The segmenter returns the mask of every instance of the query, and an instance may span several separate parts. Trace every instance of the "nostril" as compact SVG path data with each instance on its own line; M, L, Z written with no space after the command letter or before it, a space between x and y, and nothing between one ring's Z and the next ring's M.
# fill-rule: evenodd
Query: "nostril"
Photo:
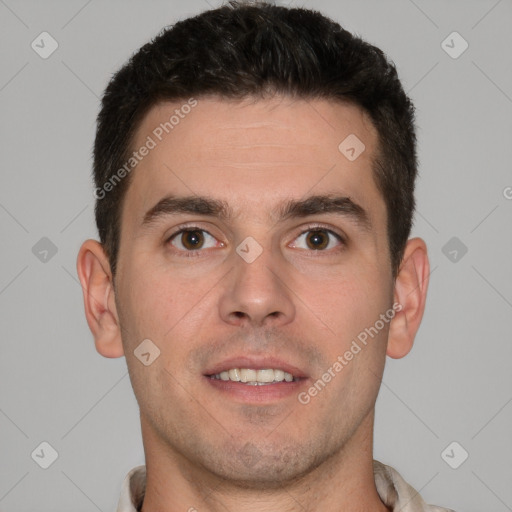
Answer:
M233 314L232 315L238 319L245 319L248 315L245 313L241 311L235 311L231 313ZM268 317L277 318L279 317L281 313L279 311L276 311L272 312L267 315Z

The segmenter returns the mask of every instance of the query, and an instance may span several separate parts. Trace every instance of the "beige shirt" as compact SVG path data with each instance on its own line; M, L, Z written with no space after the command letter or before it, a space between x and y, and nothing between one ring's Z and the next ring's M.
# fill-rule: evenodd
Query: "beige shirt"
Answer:
M403 479L396 470L377 461L374 461L374 474L377 491L384 504L389 507L395 512L454 512L453 510L426 504L419 494L408 484ZM123 482L121 494L116 512L140 512L145 491L146 471L145 466L143 465L135 468L130 471Z

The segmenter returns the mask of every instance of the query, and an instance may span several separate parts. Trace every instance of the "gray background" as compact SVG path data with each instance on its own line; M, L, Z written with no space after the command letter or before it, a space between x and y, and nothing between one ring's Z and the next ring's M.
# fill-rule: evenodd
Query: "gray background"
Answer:
M125 472L143 461L138 412L123 359L105 359L97 354L83 314L82 296L74 264L81 241L94 236L91 153L100 96L110 76L135 50L167 24L217 4L214 0L166 1L30 1L0 0L0 126L1 154L0 218L1 236L0 295L1 335L0 380L0 511L114 511ZM413 234L424 238L429 246L432 274L425 317L412 352L403 360L388 360L377 408L374 457L397 468L427 501L462 511L512 511L512 388L510 319L512 311L512 199L512 65L512 4L511 0L451 1L302 1L289 2L317 8L384 50L393 59L417 109L421 177L418 184L418 210ZM54 447L59 457L48 469L42 469L30 455L44 440ZM42 59L30 45L45 30L60 44L50 58ZM455 60L440 45L455 30L470 44L467 50ZM451 38L446 43L457 53L463 41ZM470 457L455 470L444 461L459 464L465 449ZM458 444L453 451L442 452L455 440Z

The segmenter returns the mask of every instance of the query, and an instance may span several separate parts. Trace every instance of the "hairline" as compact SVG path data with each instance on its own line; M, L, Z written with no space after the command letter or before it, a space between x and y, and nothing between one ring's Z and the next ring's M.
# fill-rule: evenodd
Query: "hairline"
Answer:
M196 100L213 99L222 102L241 104L252 99L254 102L261 101L270 101L278 96L283 99L306 100L325 100L340 104L355 106L362 112L364 121L369 122L376 135L376 144L375 151L370 160L372 178L379 194L384 202L386 214L386 229L388 253L393 277L396 277L391 250L391 234L390 217L387 203L380 185L378 176L381 169L385 169L384 162L387 158L382 149L383 144L382 135L372 118L368 110L355 99L348 97L340 97L329 94L290 94L286 92L276 91L269 93L269 88L263 90L258 94L244 94L236 97L226 96L221 93L206 93L193 96ZM120 162L126 161L135 146L135 140L145 119L154 108L166 104L175 104L187 100L190 96L180 95L156 98L151 102L141 102L134 113L132 124L127 135L126 147L121 154L120 160L116 162L114 168L118 167ZM127 195L131 186L138 165L126 178L120 193L115 221L118 224L114 227L115 241L115 256L114 267L117 268L121 238L121 229Z

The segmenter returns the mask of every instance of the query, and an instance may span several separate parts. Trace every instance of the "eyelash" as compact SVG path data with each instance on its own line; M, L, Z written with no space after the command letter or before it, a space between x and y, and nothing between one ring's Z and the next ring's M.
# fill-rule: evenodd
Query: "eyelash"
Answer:
M169 245L172 240L177 237L181 234L187 232L191 232L198 231L202 232L207 233L214 238L216 238L206 230L198 226L190 225L180 225L175 232L168 237L165 242L165 245ZM184 251L177 249L174 251L182 257L200 257L202 252L205 251L200 249L194 250Z
M309 232L314 231L323 231L333 236L341 243L342 247L338 247L338 251L345 247L347 243L345 237L341 234L326 226L319 224L311 224L306 226L306 229L302 230L294 239L295 240L301 236ZM314 250L312 249L307 252L315 253L313 254L319 255L319 253L328 252L320 250ZM329 252L333 250L331 249Z
M293 238L294 240L311 231L323 231L335 237L342 245L336 252L343 249L346 245L346 241L345 237L330 228L327 227L320 224L310 224ZM185 225L181 225L165 240L165 245L168 245L175 238L179 235L185 232L189 232L198 231L206 233L214 238L216 238L206 230L198 226ZM184 251L177 249L175 251L183 257L199 257L204 250L201 249ZM312 253L318 256L321 253L326 251L309 249L307 252Z

